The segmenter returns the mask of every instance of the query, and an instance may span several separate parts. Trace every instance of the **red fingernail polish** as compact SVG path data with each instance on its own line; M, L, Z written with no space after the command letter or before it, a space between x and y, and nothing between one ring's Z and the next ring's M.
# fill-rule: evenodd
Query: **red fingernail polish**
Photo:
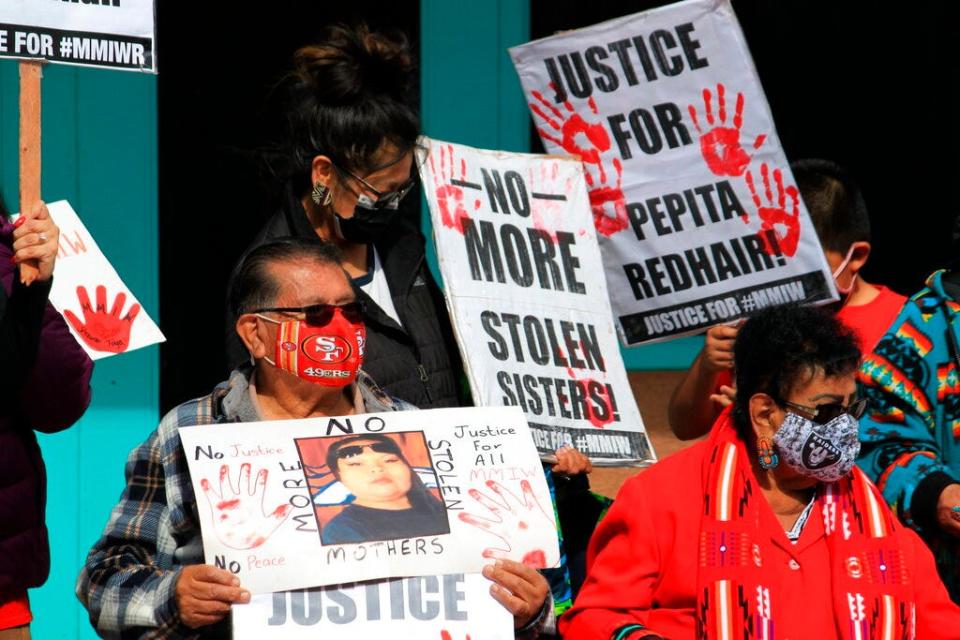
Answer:
M12 224L15 229L20 227L22 224L26 222L26 218L22 216L21 216Z

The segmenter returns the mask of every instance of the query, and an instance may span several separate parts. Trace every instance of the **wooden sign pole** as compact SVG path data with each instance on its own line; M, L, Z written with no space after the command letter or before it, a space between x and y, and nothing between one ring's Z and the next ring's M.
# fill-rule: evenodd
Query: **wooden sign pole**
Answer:
M19 144L19 163L20 209L21 214L31 210L36 203L41 200L41 95L42 61L21 61L19 65L20 79L20 92L19 113L20 121ZM31 265L20 263L20 280L25 284L31 284L38 275L37 269Z

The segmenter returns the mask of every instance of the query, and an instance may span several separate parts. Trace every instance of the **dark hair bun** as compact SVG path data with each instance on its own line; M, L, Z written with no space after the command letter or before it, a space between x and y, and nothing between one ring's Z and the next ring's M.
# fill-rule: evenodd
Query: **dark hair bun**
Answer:
M322 33L318 44L303 47L295 53L293 74L297 81L310 89L320 102L332 105L356 102L374 96L383 95L402 96L409 90L413 73L413 60L405 37L399 33L389 35L371 31L365 24L352 28L341 25L329 27Z

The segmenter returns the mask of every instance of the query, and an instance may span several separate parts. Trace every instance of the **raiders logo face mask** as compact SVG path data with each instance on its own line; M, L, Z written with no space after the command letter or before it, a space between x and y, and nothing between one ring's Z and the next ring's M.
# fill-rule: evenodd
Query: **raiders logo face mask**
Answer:
M812 477L824 482L833 482L845 476L851 471L860 448L857 419L847 413L843 413L824 424L817 424L810 420L794 413L788 413L773 439L783 461L794 470L806 476Z
M344 387L354 382L363 360L365 340L365 326L352 309L345 311L345 307L321 305L329 312L322 324L305 320L278 321L257 313L259 318L279 325L273 360L266 358L267 362L304 380L329 387Z

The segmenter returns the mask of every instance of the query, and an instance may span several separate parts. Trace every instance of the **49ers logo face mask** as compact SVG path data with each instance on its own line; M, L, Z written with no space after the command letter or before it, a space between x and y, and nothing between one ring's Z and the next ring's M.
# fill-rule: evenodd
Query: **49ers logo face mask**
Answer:
M363 359L365 340L365 327L362 322L352 322L346 318L339 307L333 307L333 314L329 322L321 326L312 325L304 320L279 321L257 314L262 319L279 325L275 347L275 360L264 358L271 364L304 380L329 387L343 387L354 382Z

